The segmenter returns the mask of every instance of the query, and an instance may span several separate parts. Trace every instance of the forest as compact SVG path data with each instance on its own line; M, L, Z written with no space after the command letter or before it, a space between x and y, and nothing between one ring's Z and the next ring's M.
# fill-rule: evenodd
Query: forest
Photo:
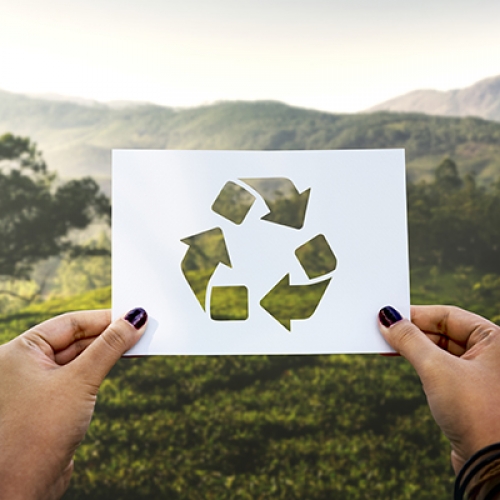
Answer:
M410 180L432 179L432 173L443 157L450 156L458 165L460 174L472 173L479 184L488 184L495 179L500 171L500 123L474 117L458 118L425 115L420 113L394 113L384 112L345 114L331 113L295 107L273 101L247 102L243 101L223 102L192 108L171 108L149 104L138 104L130 107L120 108L82 106L75 103L42 100L0 91L0 129L31 138L39 144L50 167L68 178L90 175L109 188L110 166L110 150L114 148L147 149L249 150L356 149L405 148L407 172Z
M70 499L318 499L449 499L454 478L449 461L449 446L431 417L418 377L404 358L373 355L323 355L319 356L288 356L154 357L121 360L103 384L91 427L75 458L75 474L65 498ZM110 203L90 179L56 183L35 146L28 140L7 134L0 139L0 275L0 342L5 342L42 320L70 310L110 307L109 239L97 232L83 243L71 236L73 231L86 231L95 220L107 228ZM452 303L475 311L500 324L500 180L480 185L472 174L459 175L461 166L446 154L436 164L431 178L407 183L412 303ZM37 254L17 234L25 235L43 209L46 217L65 218L55 230L38 233ZM16 212L14 201L22 199L22 192L33 204ZM41 275L52 265L50 285L41 290ZM10 249L14 243L19 245L14 258ZM19 196L10 198L15 185ZM61 206L71 206L73 210L61 210Z

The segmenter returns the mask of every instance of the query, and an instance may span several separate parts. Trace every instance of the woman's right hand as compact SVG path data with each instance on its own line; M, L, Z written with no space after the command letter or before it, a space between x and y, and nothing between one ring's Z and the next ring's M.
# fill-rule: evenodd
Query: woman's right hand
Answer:
M389 344L413 365L421 379L433 417L452 444L451 461L457 474L467 459L483 447L500 441L500 327L473 313L451 306L413 306L411 310L412 321L402 319L398 312L390 307L383 308L379 315L381 332Z

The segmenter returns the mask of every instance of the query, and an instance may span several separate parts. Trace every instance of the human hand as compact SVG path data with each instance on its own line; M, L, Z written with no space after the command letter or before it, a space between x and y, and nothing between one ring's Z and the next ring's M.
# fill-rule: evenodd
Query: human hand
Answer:
M452 444L451 462L457 474L466 460L483 447L500 441L500 327L473 313L451 306L413 306L411 310L412 322L402 318L397 311L389 307L382 309L379 315L381 332L389 344L413 365L421 379L433 417Z
M0 498L12 500L51 500L60 498L68 486L73 467L73 456L88 428L93 412L99 387L106 375L120 357L138 341L145 329L148 314L142 309L134 309L125 316L110 324L110 311L86 311L70 313L49 320L34 327L10 342L0 347Z

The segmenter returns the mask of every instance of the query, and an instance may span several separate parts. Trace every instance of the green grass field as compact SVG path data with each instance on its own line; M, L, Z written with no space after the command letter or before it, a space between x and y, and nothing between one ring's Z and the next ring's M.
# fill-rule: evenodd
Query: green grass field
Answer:
M430 415L419 381L412 368L402 358L373 355L291 356L155 357L120 360L102 386L95 416L87 436L76 457L76 470L66 499L352 499L449 499L453 481L448 445ZM5 341L44 319L69 310L109 307L110 291L108 287L76 297L37 304L12 315L0 317L1 340Z

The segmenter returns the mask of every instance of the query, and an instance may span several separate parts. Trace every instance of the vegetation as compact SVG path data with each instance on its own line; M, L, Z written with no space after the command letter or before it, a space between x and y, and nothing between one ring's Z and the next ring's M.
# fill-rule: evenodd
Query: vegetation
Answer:
M110 241L108 232L102 231L81 245L83 252L77 256L69 254L50 258L35 265L29 279L1 280L0 299L0 315L15 312L29 303L42 301L55 297L66 297L80 294L85 291L93 290L109 286L111 282L111 270Z
M410 366L403 359L361 355L357 356L285 356L153 357L142 359L122 359L105 382L100 393L96 414L84 444L78 451L74 478L66 499L191 499L258 498L289 499L376 498L425 499L448 498L452 482L447 446L428 411L418 380ZM39 307L32 306L15 315L0 318L3 340L54 314L71 309L103 307L109 298L108 289L64 301L51 301Z
M449 464L449 448L429 413L419 381L412 368L403 359L373 355L338 356L287 356L157 357L121 360L103 385L91 429L77 455L75 475L67 499L199 499L212 498L327 499L344 498L449 499L453 477ZM460 274L429 269L427 273L412 274L414 302L441 297L468 308L476 303L493 305L500 297L481 296L476 274L466 269ZM67 310L109 307L110 288L69 299L53 300L0 318L3 342L46 318Z
M67 178L90 174L105 185L110 176L110 150L114 148L187 149L239 149L243 150L405 148L409 177L412 181L431 180L434 169L444 156L450 155L460 167L460 174L472 173L481 186L500 176L500 123L474 118L451 118L412 113L392 113L384 112L343 115L296 108L277 102L226 102L189 109L173 109L151 105L137 105L119 109L102 106L89 107L65 102L51 102L0 92L0 130L12 130L29 135L42 145L49 164Z
M418 378L409 364L400 358L374 355L337 355L333 356L232 356L154 357L120 360L102 386L93 423L76 457L76 471L66 499L246 499L367 499L430 500L450 498L453 476L449 462L449 446L431 417ZM408 184L412 303L452 303L475 311L500 324L500 272L498 255L500 219L500 183L482 186L449 159L442 161L428 179ZM67 298L55 298L0 315L0 342L5 342L46 318L71 310L109 307L110 287ZM80 287L101 287L109 275L109 259L89 260L93 246L107 247L105 236L76 260L57 262L59 294L72 294ZM198 253L190 256L189 273L204 267ZM205 276L193 276L192 285L195 291L205 286ZM463 119L456 130L466 130L468 121ZM387 132L373 132L378 141ZM481 136L480 127L469 134ZM319 254L329 249L320 245ZM396 122L388 115L387 124Z
M10 340L19 334L46 319L73 310L101 309L109 307L110 297L110 288L106 287L98 290L94 290L71 298L58 298L47 301L32 304L13 313L0 315L0 343L2 344Z
M434 183L410 184L408 189L410 241L412 267L424 265L435 265L448 270L454 269L459 265L472 266L478 271L500 273L500 183L495 183L488 189L477 187L473 177L460 178L455 164L451 159L446 159L437 167Z
M6 134L0 137L0 284L14 280L28 280L32 272L35 263L70 251L73 256L84 253L103 254L95 248L76 246L69 237L71 231L86 229L96 217L110 216L110 206L108 198L100 192L97 183L89 177L56 185L56 176L48 171L41 154L29 139ZM0 294L22 296L11 287L0 288ZM28 302L36 296L36 291L30 298L24 297Z

